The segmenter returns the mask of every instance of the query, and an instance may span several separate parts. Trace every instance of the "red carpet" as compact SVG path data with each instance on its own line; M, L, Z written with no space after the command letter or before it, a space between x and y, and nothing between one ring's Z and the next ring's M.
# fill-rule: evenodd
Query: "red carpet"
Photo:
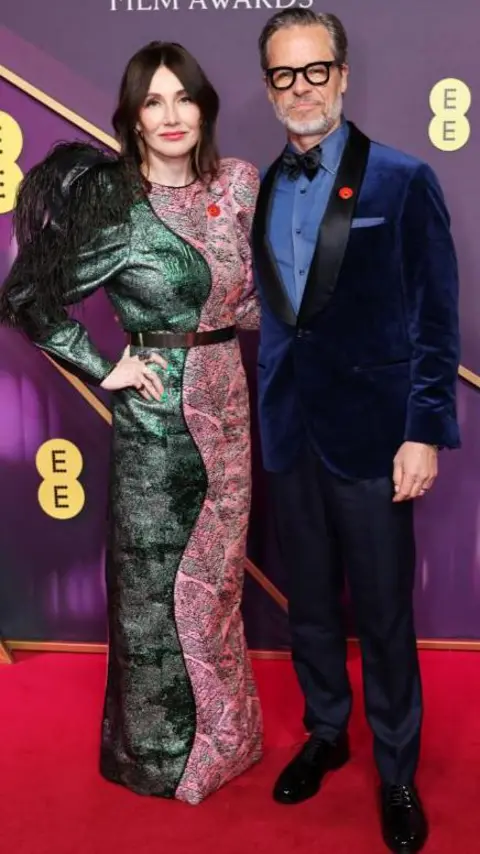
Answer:
M350 765L327 780L320 795L304 805L290 808L277 806L270 798L271 785L301 736L301 700L289 662L261 661L255 664L265 713L266 755L261 764L198 807L140 797L103 781L97 773L97 741L106 663L101 655L23 654L15 666L0 666L0 854L171 854L370 854L382 854L385 850L379 836L376 816L375 779L370 748L370 737L363 718L358 653L354 652L350 668L357 698L351 732L354 757ZM418 781L432 825L431 840L425 850L430 854L480 854L480 655L473 653L426 652L422 654L426 709L422 765Z

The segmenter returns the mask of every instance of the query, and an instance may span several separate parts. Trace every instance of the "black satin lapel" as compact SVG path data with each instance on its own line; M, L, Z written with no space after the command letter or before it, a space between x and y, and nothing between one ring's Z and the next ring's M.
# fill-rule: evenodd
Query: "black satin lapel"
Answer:
M350 131L334 184L320 229L315 250L309 271L298 319L299 324L305 323L324 308L334 293L349 238L352 219L361 187L370 149L370 140L350 122ZM342 198L339 192L342 188L354 191L350 198Z
M295 326L297 319L281 277L268 236L268 226L273 198L274 185L280 159L278 159L270 166L261 183L252 229L252 239L255 267L259 277L262 291L272 311L277 316L289 325Z

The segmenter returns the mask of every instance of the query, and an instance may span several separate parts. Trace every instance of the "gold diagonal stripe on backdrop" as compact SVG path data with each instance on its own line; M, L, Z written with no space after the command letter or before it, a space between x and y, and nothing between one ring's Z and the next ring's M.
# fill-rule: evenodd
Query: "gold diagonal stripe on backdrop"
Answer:
M47 353L43 352L43 356L50 362L87 402L111 427L112 423L112 416L110 411L96 395L80 380L58 364Z
M101 142L118 151L118 143L113 137L95 126L87 120L77 114L16 74L0 64L0 76L16 87L60 116Z
M0 640L0 664L9 664L13 663L12 658L7 648L4 643Z
M118 150L118 144L115 138L100 129L82 117L4 66L0 65L0 76L25 93L72 124L89 134L93 138L107 145L113 149ZM110 411L91 391L87 386L47 356L52 364L102 418L111 425L112 419ZM287 600L274 584L247 558L246 567L251 575L279 606L282 610L287 611ZM473 386L480 388L480 376L461 365L459 371L459 376Z
M463 366L460 366L458 372L460 377L473 386L480 389L480 376Z
M249 558L246 558L245 566L248 572L279 606L283 611L288 612L288 603L287 599L269 579L256 566Z

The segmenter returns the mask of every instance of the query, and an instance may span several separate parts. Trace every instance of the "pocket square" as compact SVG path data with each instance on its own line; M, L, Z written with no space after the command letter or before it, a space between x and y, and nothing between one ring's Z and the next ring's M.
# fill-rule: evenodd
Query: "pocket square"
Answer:
M386 222L386 217L358 217L353 219L351 225L352 228L369 227L380 225Z

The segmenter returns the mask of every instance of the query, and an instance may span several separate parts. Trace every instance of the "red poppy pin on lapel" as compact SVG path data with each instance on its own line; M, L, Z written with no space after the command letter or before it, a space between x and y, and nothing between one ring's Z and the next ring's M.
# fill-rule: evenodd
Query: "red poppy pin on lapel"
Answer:
M218 217L220 214L220 208L217 204L213 203L208 206L207 211L210 216L214 217Z
M345 187L340 188L338 192L339 197L344 200L348 200L349 199L353 196L354 192L352 188L347 186L343 186Z

